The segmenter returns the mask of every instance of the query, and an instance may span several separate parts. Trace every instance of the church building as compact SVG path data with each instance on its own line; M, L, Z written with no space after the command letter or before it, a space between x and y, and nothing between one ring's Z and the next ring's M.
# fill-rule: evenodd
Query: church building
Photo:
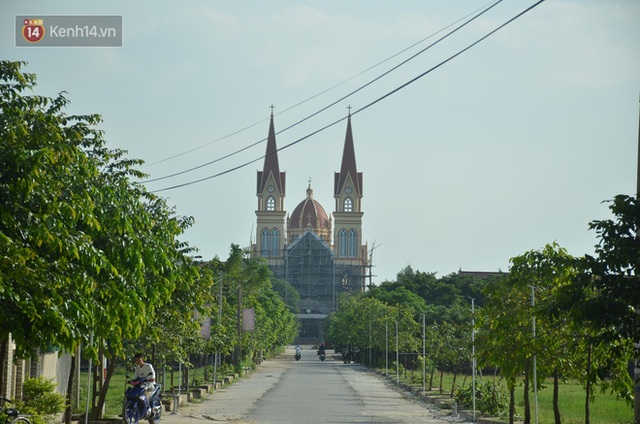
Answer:
M363 242L362 223L363 214L361 204L363 193L363 176L357 169L350 114L348 118L340 171L334 173L334 209L331 217L316 199L310 181L304 198L289 214L285 208L286 176L280 169L277 152L273 112L270 123L263 169L257 173L257 189L258 207L256 211L257 223L256 243L252 245L253 254L265 258L275 277L289 282L300 294L299 316L302 326L298 340L316 343L323 340L322 325L324 318L336 308L337 295L344 291L364 291L366 278L369 267L367 245Z

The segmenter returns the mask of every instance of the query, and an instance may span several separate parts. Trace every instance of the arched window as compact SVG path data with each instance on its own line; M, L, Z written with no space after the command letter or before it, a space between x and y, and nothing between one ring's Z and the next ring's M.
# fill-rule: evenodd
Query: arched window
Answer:
M270 256L275 257L279 256L279 233L278 229L273 229L271 233L271 241L270 252Z
M348 291L348 292L352 291L352 283L353 279L352 275L345 273L342 277L341 282L343 291Z
M348 253L350 258L354 258L357 257L357 249L358 239L357 234L354 230L350 230L348 238Z
M347 197L344 202L344 211L347 212L352 212L353 210L353 202L351 198L349 197Z
M275 199L273 196L269 196L267 199L267 211L274 211L275 209Z
M270 237L270 233L268 229L266 228L262 231L261 242L261 256L265 257L269 256Z
M341 229L339 233L339 256L342 257L347 257L347 251L348 253L347 246L348 246L347 233L345 229Z

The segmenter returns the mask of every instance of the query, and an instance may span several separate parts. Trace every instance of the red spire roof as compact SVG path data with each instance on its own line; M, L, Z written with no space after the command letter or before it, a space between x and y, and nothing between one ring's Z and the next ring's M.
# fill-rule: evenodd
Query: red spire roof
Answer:
M351 116L349 114L342 158L342 162L340 172L335 174L334 194L339 195L346 180L349 173L355 185L355 195L362 195L362 173L358 173L357 171L354 146L351 125Z
M258 171L258 193L262 193L264 189L270 173L272 173L274 177L278 192L284 195L285 193L285 174L279 171L279 167L275 134L273 110L270 119L270 124L263 170L262 172Z

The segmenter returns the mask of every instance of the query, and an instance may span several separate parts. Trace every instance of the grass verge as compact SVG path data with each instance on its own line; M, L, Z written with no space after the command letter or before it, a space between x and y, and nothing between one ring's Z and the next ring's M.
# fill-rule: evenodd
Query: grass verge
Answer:
M590 423L595 424L606 424L633 423L634 417L634 410L622 400L617 399L616 395L598 392L595 402L590 403ZM563 424L585 423L585 390L577 380L570 380L566 383L560 383L559 392L559 406ZM554 424L553 405L553 382L551 378L544 382L543 389L538 391L538 424ZM422 372L408 372L400 377L400 381L417 387L422 387ZM515 394L517 411L522 416L524 412L524 401L523 386L519 384L516 388ZM442 380L443 393L449 396L453 383L453 374L444 373ZM460 386L464 383L465 387L471 386L472 380L469 375L465 380L464 375L457 375L456 386ZM440 386L440 374L435 372L431 391L439 391ZM498 377L496 383L506 395L508 394L506 385L503 380ZM531 407L532 421L534 412L534 396L532 391L529 396ZM426 375L426 390L429 391L430 373ZM390 376L395 382L395 369L389 369ZM483 378L493 379L492 375Z

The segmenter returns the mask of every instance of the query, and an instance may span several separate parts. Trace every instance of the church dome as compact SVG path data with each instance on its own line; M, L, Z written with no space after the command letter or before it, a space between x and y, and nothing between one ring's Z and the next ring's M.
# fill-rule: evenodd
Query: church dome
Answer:
M304 230L308 228L316 230L330 230L331 223L327 214L323 207L318 202L313 199L313 190L309 184L307 191L307 198L300 203L299 203L290 216L290 229L297 229Z

